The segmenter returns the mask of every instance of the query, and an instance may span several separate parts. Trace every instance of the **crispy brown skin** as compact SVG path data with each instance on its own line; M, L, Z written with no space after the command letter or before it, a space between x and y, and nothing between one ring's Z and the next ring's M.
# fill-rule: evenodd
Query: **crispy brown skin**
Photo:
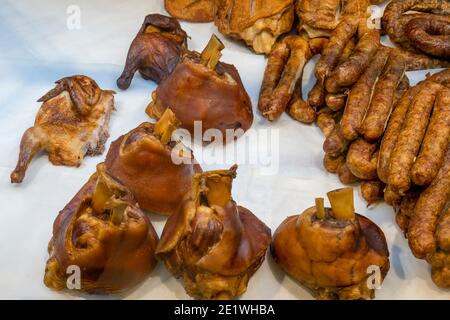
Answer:
M188 21L197 22L210 22L214 20L216 9L216 4L215 0L164 0L165 9L170 13L170 15L176 18Z
M413 19L408 23L405 31L412 44L421 51L433 56L447 59L450 58L450 21L446 22L440 20L417 18L418 19Z
M379 265L383 279L389 268L389 254L385 238L380 228L368 219L359 215L353 220L336 220L330 216L330 209L326 209L328 213L326 219L318 219L316 215L316 209L313 207L306 210L300 215L291 216L284 220L275 232L271 248L272 255L281 268L296 280L311 290L313 295L319 299L371 299L374 294L373 290L369 290L366 282L367 274L367 266L372 265Z
M326 79L332 72L338 63L339 59L343 52L347 44L350 40L356 33L358 28L358 19L343 19L332 33L329 42L327 46L324 50L321 57L316 65L315 72L316 77L320 83L324 84Z
M343 135L347 140L352 141L358 137L358 131L362 123L367 110L369 106L372 92L378 77L382 71L389 55L389 50L381 48L376 54L372 62L360 78L353 87L348 96L346 105L341 122Z
M444 212L440 217L439 223L436 229L436 238L438 249L432 254L427 257L427 261L432 265L432 279L435 284L442 288L446 289L450 288L450 219L450 207L444 211Z
M353 51L347 59L336 67L336 69L332 72L330 76L326 81L326 88L328 92L334 93L338 92L341 88L348 87L354 84L365 70L380 46L380 35L379 30L375 29L371 30L369 29L361 35L361 36ZM360 25L365 25L366 21L360 23Z
M385 185L383 182L378 179L373 179L375 180L370 180L362 181L361 184L361 190L362 196L366 201L369 205L380 201L383 200L384 191Z
M253 114L251 101L246 91L236 68L230 64L219 62L214 70L204 65L197 52L191 52L184 56L182 60L171 74L160 83L156 90L154 98L145 111L150 117L158 119L167 108L171 109L182 123L181 127L187 129L192 135L194 131L195 121L202 121L203 132L209 129L219 129L225 138L227 129L247 131L253 123Z
M143 24L130 46L123 72L117 81L117 86L121 89L125 90L129 87L136 71L139 71L143 78L152 80L158 83L172 72L181 59L181 55L187 47L187 35L176 19L158 14L151 14L145 17Z
M120 200L127 204L120 224L116 225L110 220L107 210L102 213L94 211L91 201L97 182L97 173L95 173L58 215L53 224L53 235L48 247L50 256L47 262L44 279L45 286L58 290L67 289L68 266L75 265L81 268L81 290L91 293L97 293L106 294L124 291L136 285L145 279L156 265L156 260L154 254L158 240L158 236L149 219L139 208L131 194L124 195ZM87 208L92 210L88 213Z
M417 258L424 259L429 254L433 253L436 249L436 245L435 232L439 217L446 204L450 197L450 147L446 153L444 163L436 177L431 184L420 196L418 200L409 226L408 235L409 245L413 253Z
M346 160L347 165L351 172L357 177L364 180L371 180L377 178L377 170L378 147L376 143L372 143L368 142L363 139L357 139L350 145Z
M429 12L437 15L441 14L446 15L450 14L450 3L446 0L393 0L386 7L382 20L383 29L387 32L390 38L394 43L407 50L413 50L414 48L407 37L405 37L405 29L407 22L405 24L405 19L409 19L408 15L403 15L408 11L412 11ZM427 18L431 18L428 14Z
M395 147L392 152L389 168L389 174L388 181L394 190L403 195L411 186L410 171L413 165L415 158L418 153L426 131L431 111L433 107L437 93L441 87L440 85L431 81L427 81L422 87L420 91L414 99L407 115Z
M405 66L402 56L391 55L386 65L384 72L379 79L375 87L371 102L361 128L361 132L367 141L375 141L382 137L393 106L396 90L405 72Z
M444 160L450 136L450 89L444 88L438 93L432 115L418 156L411 170L411 177L413 182L418 185L427 185L431 183L435 177Z
M296 12L302 22L314 28L328 30L333 30L337 25L338 21L337 17L337 13L339 9L341 4L341 0L296 0Z
M388 183L389 167L392 152L396 144L400 132L410 106L414 98L420 90L420 85L417 85L408 90L397 103L393 111L383 137L380 147L377 170L378 176L383 182Z
M305 101L301 95L301 79L300 77L297 87L294 92L291 100L288 107L288 112L291 117L300 122L308 124L313 123L316 119L316 113L314 109L309 105L307 101Z
M264 117L271 121L277 119L286 109L292 97L296 85L302 74L304 66L311 57L311 53L308 42L299 36L287 36L275 45L269 57L269 61L264 74L264 78L261 87L258 107Z
M146 122L126 134L121 136L112 143L106 157L105 163L107 171L118 178L133 194L142 209L155 213L165 215L171 215L177 211L179 204L190 189L192 176L201 169L195 164L175 164L171 159L172 146L164 145L153 132L154 125ZM192 157L193 163L196 161Z

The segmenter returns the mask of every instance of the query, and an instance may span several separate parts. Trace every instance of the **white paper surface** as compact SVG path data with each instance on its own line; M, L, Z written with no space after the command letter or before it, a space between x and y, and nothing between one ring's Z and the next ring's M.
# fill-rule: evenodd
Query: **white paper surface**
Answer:
M58 167L51 165L44 153L33 160L22 185L11 185L9 176L17 160L22 133L33 124L35 115L40 105L36 100L54 86L53 81L74 74L85 74L95 79L102 88L116 90L116 111L112 117L108 144L122 134L149 119L144 110L156 85L136 75L128 91L117 90L115 82L122 71L128 49L145 16L150 13L164 13L162 0L113 0L80 1L74 0L33 0L21 1L3 0L0 9L0 61L0 147L0 298L37 299L105 298L150 299L188 299L181 282L174 279L160 263L147 280L126 294L107 296L92 296L70 292L56 292L44 287L43 276L47 257L47 247L55 217L95 170L95 165L103 160L105 155L86 158L82 166L78 168ZM299 213L313 205L315 197L322 196L328 191L342 186L335 175L326 173L322 165L322 135L317 127L300 124L285 115L271 125L257 113L257 98L266 62L264 57L253 54L241 44L224 38L211 23L203 24L181 23L191 37L188 47L200 51L214 31L226 44L222 60L236 65L252 101L255 114L254 129L277 128L280 136L279 169L275 175L262 175L260 165L240 165L233 187L233 196L238 203L250 209L274 231L286 216ZM380 299L450 299L450 292L437 288L430 279L430 269L426 262L414 259L402 234L394 221L393 211L386 203L367 208L356 187L356 210L377 223L385 233L391 254L391 269L380 290L375 295ZM268 258L250 281L248 289L241 299L313 299L308 292L287 276ZM68 15L66 11L69 5L77 5L81 10L81 30L69 30L66 25ZM313 85L311 62L306 69L304 77L304 95ZM152 215L151 219L160 234L166 219ZM409 73L412 84L420 81L426 75L426 71ZM203 164L205 170L226 166ZM205 161L211 156L205 151Z

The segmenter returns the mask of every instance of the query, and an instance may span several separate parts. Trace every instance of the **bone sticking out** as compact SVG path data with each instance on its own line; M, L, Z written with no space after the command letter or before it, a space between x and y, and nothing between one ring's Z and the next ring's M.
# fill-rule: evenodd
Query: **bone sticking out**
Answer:
M213 34L210 39L207 45L204 49L201 54L201 58L207 65L210 69L214 69L219 61L219 60L221 56L221 51L225 48L224 45L217 36Z
M324 203L324 199L322 198L316 198L315 200L316 214L319 219L324 219L326 215L325 210Z
M155 126L154 130L156 134L160 136L160 139L163 144L167 144L171 139L173 133L181 124L181 122L177 119L175 115L170 109L171 108L167 108L161 117L155 125Z
M330 202L333 214L336 219L341 220L351 220L355 218L355 214L353 192L353 188L343 188L328 192L327 195Z

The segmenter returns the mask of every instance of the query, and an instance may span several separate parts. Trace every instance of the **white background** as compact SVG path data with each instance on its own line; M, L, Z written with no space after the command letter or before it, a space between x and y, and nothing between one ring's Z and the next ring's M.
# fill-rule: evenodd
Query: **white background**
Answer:
M103 160L105 155L86 158L81 168L52 167L44 153L34 159L22 184L11 185L9 176L17 160L19 143L23 132L33 124L35 115L40 105L36 100L54 86L53 81L74 74L85 74L95 79L102 88L116 90L116 112L112 115L109 143L122 134L150 118L143 112L156 85L137 76L127 91L117 89L115 82L122 70L128 48L146 14L164 11L161 0L112 1L108 0L86 1L46 0L1 0L0 12L0 117L0 298L39 299L101 298L154 299L188 299L180 282L174 279L160 263L148 279L136 288L125 294L103 297L53 291L45 287L42 280L47 256L47 244L51 236L52 223L58 213L94 171L95 165ZM252 99L255 114L254 129L279 128L279 171L274 175L261 175L260 165L240 165L233 189L234 200L250 209L274 231L286 216L299 213L313 204L315 197L324 196L327 191L342 186L335 175L326 173L322 165L322 147L323 137L317 127L301 124L284 115L272 125L261 117L256 108L259 89L266 62L264 57L256 55L239 43L225 39L219 34L227 47L223 52L223 61L235 64ZM369 217L381 226L387 238L391 255L391 269L376 297L382 299L450 299L449 292L437 288L431 281L429 265L413 257L401 232L394 222L393 209L382 203L368 209L361 198L359 188L355 188L356 211ZM310 294L278 269L269 256L250 281L248 289L241 299L311 299ZM188 47L200 51L207 42L212 32L218 33L213 24L181 24L191 37ZM66 27L67 7L73 3L81 8L81 30L71 30ZM314 82L311 71L313 66L310 62L304 76L304 94L308 92ZM152 215L151 219L160 234L165 218ZM426 72L409 73L412 84L423 79ZM226 166L202 164L205 170Z

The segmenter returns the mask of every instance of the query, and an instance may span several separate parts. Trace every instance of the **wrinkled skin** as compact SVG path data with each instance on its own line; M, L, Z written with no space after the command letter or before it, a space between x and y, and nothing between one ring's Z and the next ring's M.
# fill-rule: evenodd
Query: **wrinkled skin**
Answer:
M431 19L423 19L419 18L417 19L412 19L407 25L406 30L406 34L411 41L412 44L421 51L433 56L449 59L450 57L450 21L443 21Z
M216 0L165 0L164 2L165 8L170 14L172 16L179 19L194 22L210 22L214 20L216 9Z
M200 167L196 164L190 151L187 151L186 157L191 157L191 164L176 164L172 161L171 154L175 144L171 142L164 144L158 135L154 133L154 124L145 122L113 142L106 156L105 164L108 171L122 181L133 194L142 209L155 213L165 215L170 215L176 212L180 203L191 186L191 179L194 173L200 171Z
M26 171L32 159L39 151L46 150L50 161L53 165L80 166L85 155L97 155L103 152L105 143L109 135L109 120L114 108L114 92L100 89L94 80L85 76L77 75L58 80L55 87L38 100L42 104L36 116L34 126L26 130L22 137L19 158L15 169L11 174L11 183L19 183L23 181Z
M149 219L139 208L128 190L115 179L105 173L103 165L99 164L97 171L58 215L53 226L53 236L48 246L50 257L47 262L44 279L45 286L57 290L66 289L67 277L73 273L66 274L68 267L74 265L80 267L81 273L81 290L90 293L107 294L126 290L136 285L148 276L156 264L154 253L158 239L157 235ZM100 186L106 186L111 194L104 193L97 199L96 194ZM120 210L120 215L113 215L116 209ZM107 201L102 203L102 195Z
M382 231L370 220L358 214L354 220L335 220L330 213L331 209L327 209L327 215L325 219L319 219L316 215L316 207L305 210L303 214L289 217L280 225L275 233L271 248L272 255L283 270L310 290L317 299L368 299L374 297L374 290L367 287L367 268L371 265L379 266L383 280L389 269L389 254L385 238Z
M158 83L172 72L181 59L181 56L187 48L187 35L176 19L158 14L151 14L146 16L143 24L130 46L125 66L123 72L117 82L117 86L121 89L125 90L129 87L136 71L138 71L145 80L152 80Z
M250 278L256 271L263 261L271 239L271 232L269 228L247 209L236 205L231 196L231 180L235 176L236 166L229 170L215 171L205 173L194 177L191 195L185 200L178 213L169 217L162 234L156 253L158 259L163 260L167 268L174 276L183 280L186 291L189 295L197 299L232 299L244 293Z
M242 40L258 54L269 54L273 45L278 37L282 34L290 31L294 21L294 0L218 0L218 6L215 23L221 33L225 35L233 38Z
M203 131L210 129L219 129L225 137L226 129L241 129L245 131L251 127L253 120L253 115L251 101L234 66L220 62L212 69L205 65L201 59L199 53L191 52L183 57L182 61L175 69L172 74L160 83L153 95L153 100L146 109L147 115L158 120L166 108L170 107L181 122L181 127L186 129L194 135L194 121L201 121Z

